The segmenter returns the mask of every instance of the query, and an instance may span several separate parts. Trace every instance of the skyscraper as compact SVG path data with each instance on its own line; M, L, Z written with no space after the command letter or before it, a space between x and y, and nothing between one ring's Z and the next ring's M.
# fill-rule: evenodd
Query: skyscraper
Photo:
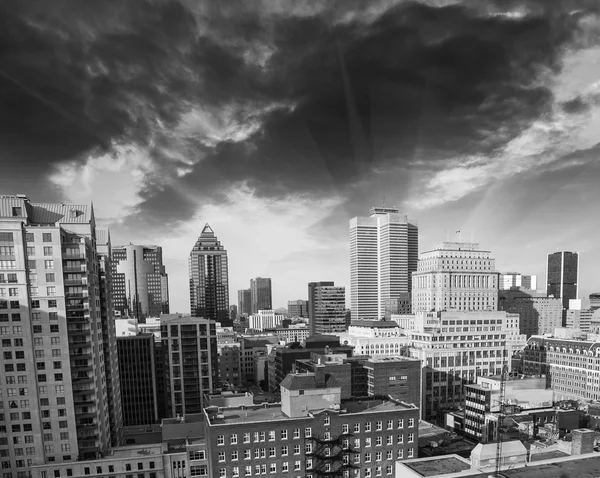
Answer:
M229 315L229 293L227 252L207 223L201 233L190 254L189 263L191 311L192 316L219 321L224 326L231 326L232 322Z
M309 292L309 325L312 336L316 334L328 334L342 332L346 330L345 287L336 287L333 282L316 282L308 284Z
M244 289L242 290L238 290L238 312L239 316L243 316L243 315L247 316L252 314L251 289Z
M115 309L125 315L137 318L143 323L146 317L158 317L162 313L169 313L168 279L162 259L162 248L158 246L129 244L112 247L112 267L114 298L114 305Z
M252 314L256 313L260 310L272 310L272 301L271 278L260 278L250 279L251 302Z
M102 323L112 319L106 249L99 254L96 242L107 243L108 235L97 235L93 207L85 205L43 204L32 203L25 195L0 196L0 329L2 353L0 359L3 374L0 389L11 415L11 425L0 434L3 439L2 472L26 473L29 465L51 462L58 463L93 456L118 443L110 443L119 433L110 426L118 426L119 411L111 418L110 404L117 406L121 402L108 395L117 389L107 381L118 377L118 371L106 371L114 366L112 328ZM32 450L29 464L23 456L23 442Z
M450 242L446 241L439 244L434 250L421 253L417 271L413 275L412 307L414 312L445 311L497 311L499 273L495 268L495 261L491 256L491 252L480 249L478 243L464 242Z
M308 317L308 300L297 299L299 300L288 301L288 317Z
M380 319L384 317L386 300L398 298L402 293L410 293L412 286L412 273L417 269L418 255L418 227L408 222L407 216L398 213L396 208L379 207L372 208L370 217L356 217L350 220L350 262L351 284L351 302L352 318Z
M563 251L554 253L548 255L546 276L547 280L547 294L562 299L563 309L567 310L569 306L569 300L577 298L578 294L579 260L578 253Z

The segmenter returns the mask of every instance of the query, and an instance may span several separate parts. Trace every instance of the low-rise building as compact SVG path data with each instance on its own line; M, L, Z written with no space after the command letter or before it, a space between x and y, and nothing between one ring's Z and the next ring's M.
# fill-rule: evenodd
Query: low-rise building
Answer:
M333 378L311 373L288 374L281 384L281 403L229 408L210 407L205 409L210 458L215 470L214 476L235 477L271 474L275 476L346 476L369 477L393 475L395 462L416 456L418 439L418 408L395 400L379 398L345 401L341 399L341 390Z

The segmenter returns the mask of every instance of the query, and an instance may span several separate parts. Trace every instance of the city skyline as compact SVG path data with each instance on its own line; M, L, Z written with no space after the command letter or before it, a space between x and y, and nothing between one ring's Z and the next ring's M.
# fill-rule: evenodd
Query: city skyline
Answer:
M208 221L229 250L230 275L229 304L237 303L236 291L247 287L247 277L272 277L275 309L302 295L308 282L328 280L349 288L347 220L385 202L418 220L420 253L444 238L447 231L461 230L494 252L498 270L534 274L544 281L546 255L558 250L577 251L580 256L580 297L599 290L600 245L595 239L600 229L591 219L600 200L597 132L600 126L599 54L598 17L584 2L512 2L506 9L491 1L452 3L442 7L433 0L420 3L377 2L377 6L315 2L303 7L283 4L279 9L262 2L239 9L201 8L190 2L157 2L143 8L133 2L115 9L103 4L64 9L26 2L0 6L0 12L14 27L0 32L0 42L9 46L0 81L4 95L3 123L8 128L0 147L4 160L0 189L4 194L26 193L35 201L94 205L99 226L111 229L113 243L159 244L170 276L170 310L184 312L189 309L186 253ZM239 32L257 32L255 37L240 36ZM305 48L308 35L314 48Z

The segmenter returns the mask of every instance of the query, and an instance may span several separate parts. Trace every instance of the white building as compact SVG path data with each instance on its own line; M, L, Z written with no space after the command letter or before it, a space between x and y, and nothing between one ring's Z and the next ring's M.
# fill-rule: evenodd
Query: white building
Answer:
M397 298L402 293L410 292L412 282L411 273L416 270L418 258L418 227L410 223L406 215L399 214L397 208L372 208L370 217L356 217L350 220L350 261L351 283L351 310L353 319L380 319L384 317L386 300Z
M282 323L286 316L281 314L276 314L274 310L259 310L258 313L250 315L248 318L248 328L255 330L264 330L268 328L274 328L279 327Z
M399 356L408 344L408 337L402 333L402 330L395 321L353 320L346 333L337 334L340 338L340 343L344 345L350 345L354 347L354 355L387 356Z
M514 272L508 272L506 273L501 273L500 275L499 288L502 290L507 290L513 287L517 287L529 290L536 290L538 284L536 275L524 275L520 273Z
M413 275L412 303L414 312L422 312L451 310L464 311L497 311L498 299L498 287L499 273L495 268L495 261L491 256L490 251L481 250L478 243L462 242L442 242L432 251L421 253L417 270Z

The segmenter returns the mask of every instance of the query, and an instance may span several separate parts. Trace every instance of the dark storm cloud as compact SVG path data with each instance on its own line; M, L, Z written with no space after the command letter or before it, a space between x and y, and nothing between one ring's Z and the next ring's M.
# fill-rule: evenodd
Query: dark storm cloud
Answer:
M349 195L356 183L380 171L406 170L408 161L430 161L456 155L494 152L550 107L553 97L541 80L542 73L559 70L562 50L577 29L577 18L565 10L537 8L521 19L487 15L481 1L472 8L461 6L439 7L407 2L368 17L368 5L351 3L314 2L312 11L292 15L268 2L256 7L225 2L79 2L4 2L0 8L0 78L2 145L26 160L49 164L111 150L113 144L134 144L147 147L158 169L165 172L149 178L136 217L141 222L152 215L155 221L186 219L203 202L226 201L225 190L243 181L260 195L276 197L292 192ZM235 129L257 120L256 132L241 141L226 135L209 142L201 126L181 134L178 129L190 113L200 110L229 115ZM192 171L179 178L172 171L187 162ZM353 17L344 17L351 7L355 8ZM181 159L167 152L178 149ZM263 111L252 116L252 108Z

